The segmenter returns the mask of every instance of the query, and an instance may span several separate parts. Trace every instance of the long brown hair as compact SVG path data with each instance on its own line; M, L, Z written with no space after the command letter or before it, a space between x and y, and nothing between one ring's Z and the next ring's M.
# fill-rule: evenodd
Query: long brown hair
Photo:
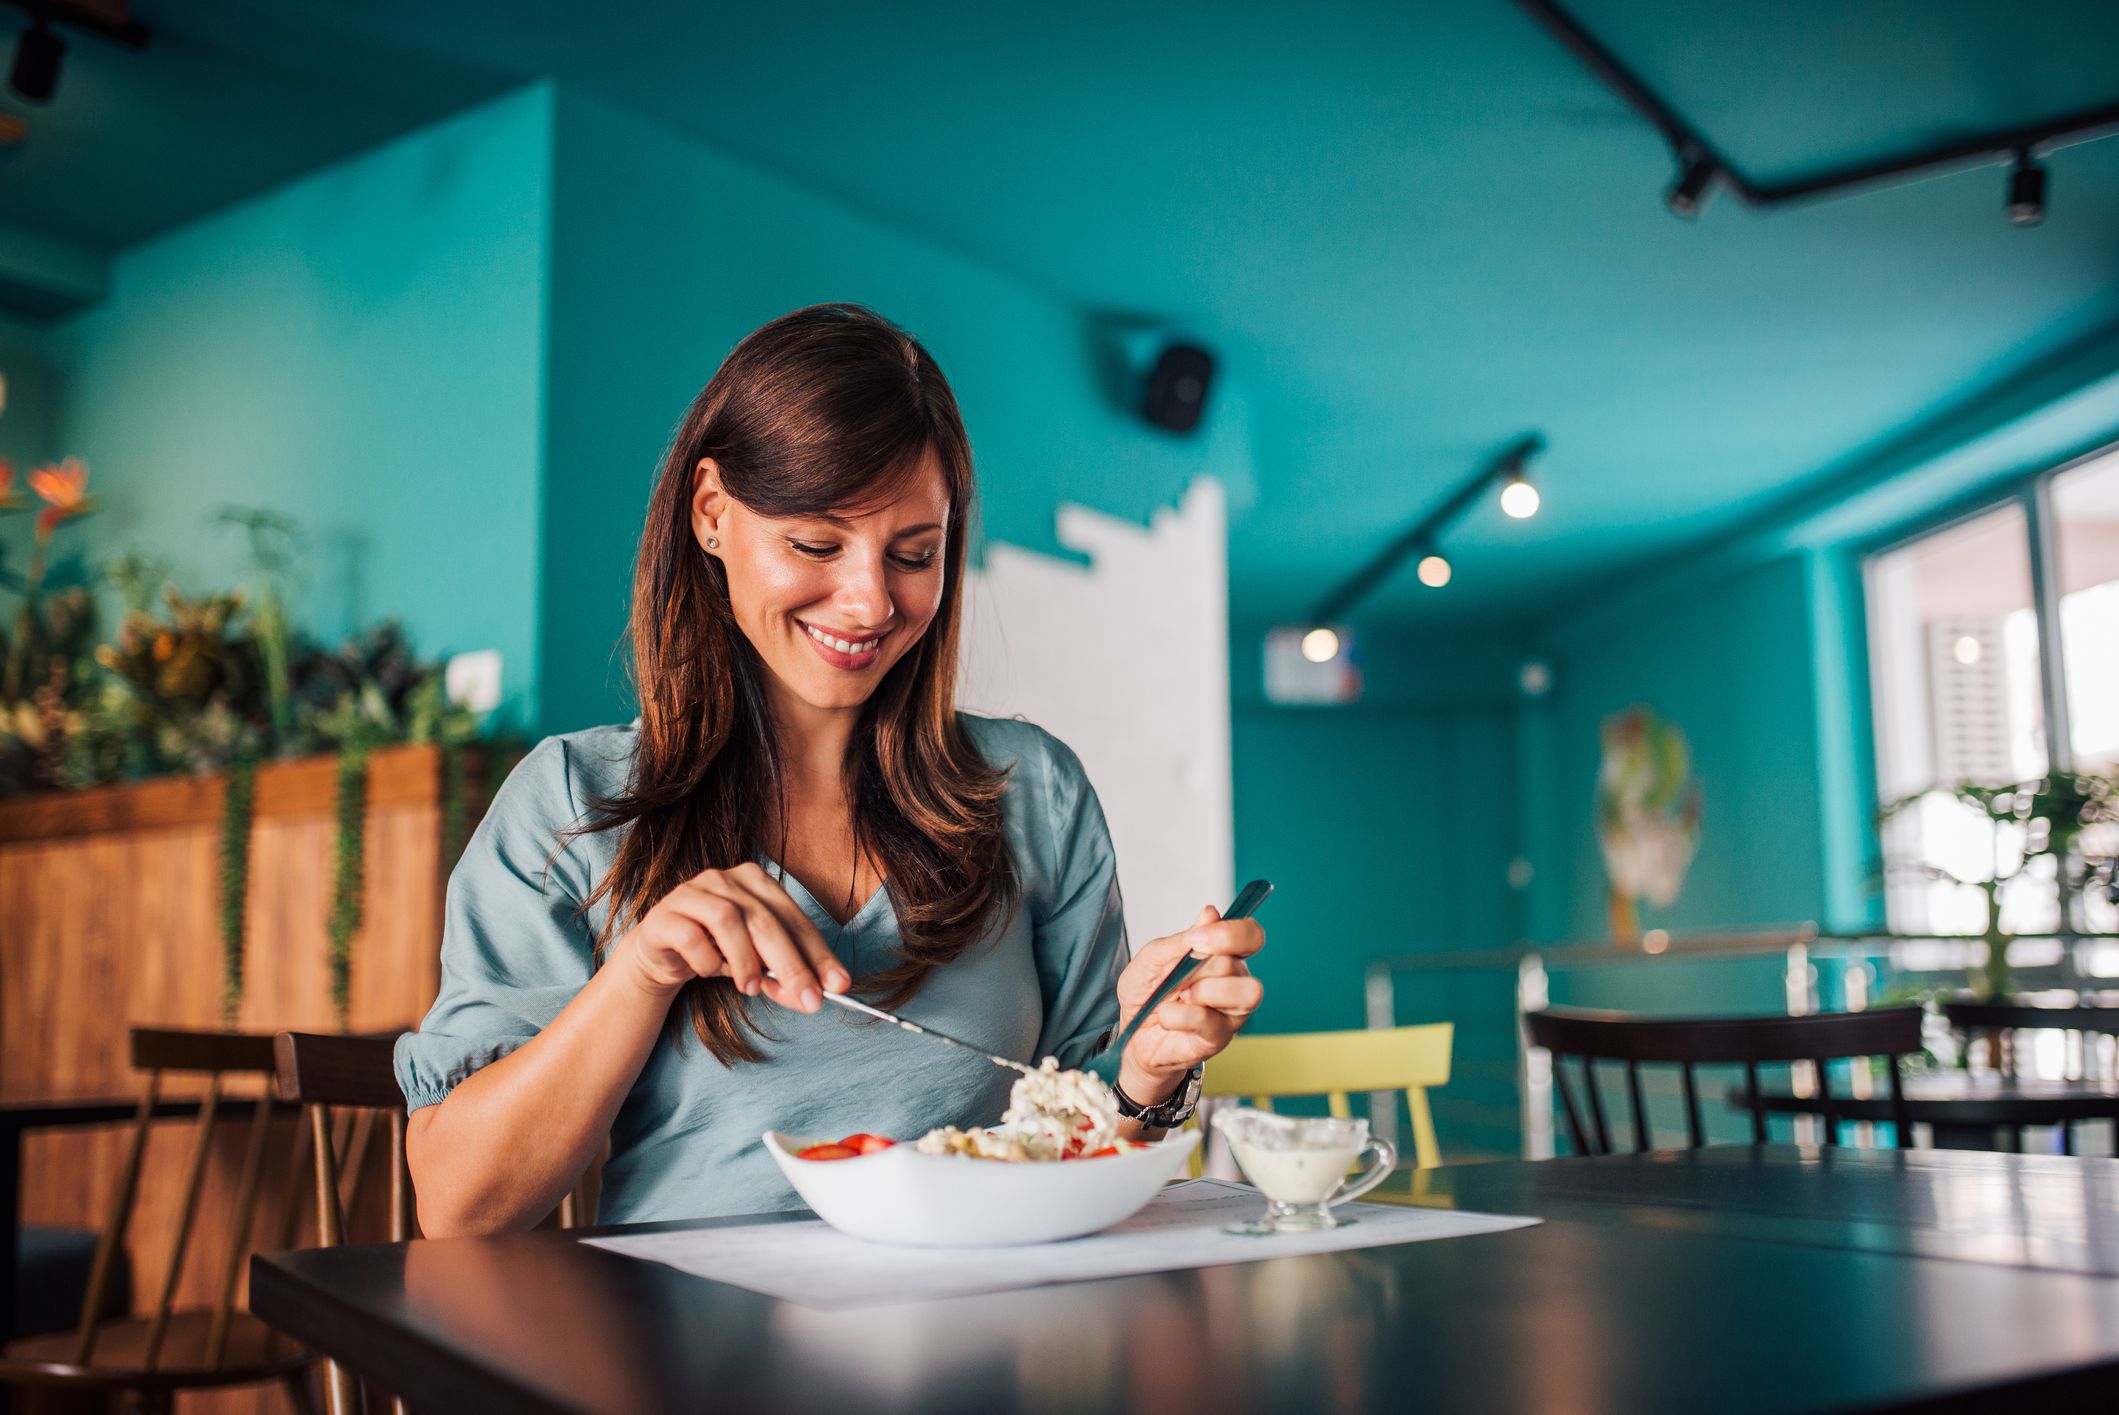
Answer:
M865 508L891 498L933 453L943 470L950 498L942 599L922 638L892 667L864 706L843 767L857 850L877 862L901 928L902 958L857 984L892 1007L911 997L931 970L969 949L1015 901L1017 884L1002 830L1003 773L982 759L955 715L955 688L962 577L974 490L970 447L953 393L931 355L905 331L860 305L826 304L795 311L759 328L738 344L694 401L665 456L640 539L630 614L632 671L642 713L630 778L624 791L595 803L586 831L623 829L612 866L588 902L610 902L598 954L671 890L705 869L733 867L760 854L768 820L785 820L781 749L768 708L764 665L734 619L725 567L696 544L690 516L696 466L712 456L729 496L762 516L793 516ZM759 1024L729 979L694 979L683 991L695 1033L722 1063L761 1060Z

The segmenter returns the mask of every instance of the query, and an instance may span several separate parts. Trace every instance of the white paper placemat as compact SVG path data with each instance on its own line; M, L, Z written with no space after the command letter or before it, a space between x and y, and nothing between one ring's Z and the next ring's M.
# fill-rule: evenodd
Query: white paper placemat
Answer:
M1358 1249L1500 1231L1536 1224L1536 1218L1359 1203L1338 1206L1335 1214L1358 1221L1325 1232L1247 1236L1224 1233L1221 1226L1261 1215L1265 1201L1254 1188L1216 1180L1196 1180L1170 1185L1135 1216L1101 1233L1063 1242L994 1249L934 1249L881 1245L850 1237L817 1220L585 1239L591 1245L812 1307L849 1307L892 1301L944 1298L1067 1282Z

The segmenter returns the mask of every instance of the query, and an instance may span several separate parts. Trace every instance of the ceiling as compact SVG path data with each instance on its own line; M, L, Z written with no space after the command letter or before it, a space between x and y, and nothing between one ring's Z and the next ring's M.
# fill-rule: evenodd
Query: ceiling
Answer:
M907 5L439 3L434 0L135 0L158 41L140 56L78 40L60 94L22 151L0 160L0 223L109 251L528 78L548 74L829 193L1096 312L1155 315L1209 342L1256 420L1257 475L1232 497L1233 608L1242 619L1291 619L1518 434L1542 431L1544 512L1518 524L1482 503L1449 539L1458 578L1438 594L1399 574L1368 605L1369 617L1417 621L1535 616L1726 529L1937 408L2119 317L2119 137L2054 153L2049 220L2026 230L2002 221L2003 173L1982 170L1766 214L1721 199L1690 224L1660 206L1671 163L1661 141L1508 0L1435 0L1310 7L1174 0L1153 7L1088 0L1062 11L946 0ZM1668 0L1574 0L1574 11L1754 178L1772 179L2119 98L2119 7L2102 0L2046 0L2035 13L2003 0L1753 0L1716 7Z

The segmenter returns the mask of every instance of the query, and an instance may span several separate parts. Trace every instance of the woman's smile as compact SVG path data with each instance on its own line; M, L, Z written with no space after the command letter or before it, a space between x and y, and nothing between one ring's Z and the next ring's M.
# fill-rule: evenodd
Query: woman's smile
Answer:
M804 636L826 663L836 668L852 671L866 670L881 660L881 645L891 631L832 631L799 618L794 621L804 632Z

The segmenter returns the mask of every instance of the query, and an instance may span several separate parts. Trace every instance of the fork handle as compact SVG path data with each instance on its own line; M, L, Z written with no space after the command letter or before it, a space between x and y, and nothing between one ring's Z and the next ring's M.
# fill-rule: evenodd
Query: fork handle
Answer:
M1183 956L1155 989L1099 1060L1106 1061L1113 1073L1126 1045L1147 1017L1164 1001L1182 986L1205 960L1206 956L1189 953ZM1255 878L1244 886L1221 917L1224 921L1251 917L1272 891L1271 882Z

